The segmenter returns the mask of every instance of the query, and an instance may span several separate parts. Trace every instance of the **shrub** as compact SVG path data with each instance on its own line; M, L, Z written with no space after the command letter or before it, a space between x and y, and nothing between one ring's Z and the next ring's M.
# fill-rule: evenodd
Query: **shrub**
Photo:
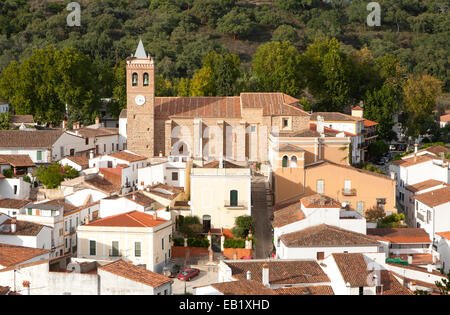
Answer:
M7 178L12 178L14 174L14 171L11 169L7 169L3 171L3 175Z
M208 248L210 245L209 240L205 238L189 238L188 241L188 246L191 247L199 247Z
M184 246L184 239L182 238L174 238L173 241L174 242L174 246Z
M200 219L196 216L186 216L185 218L184 216L183 225L197 224L200 224Z
M243 215L245 216L240 216L235 219L235 227L233 227L232 232L233 236L237 238L242 237L240 238L245 238L248 234L251 229L254 233L254 224L253 219L251 216Z
M243 239L226 239L224 242L224 248L245 248L245 240Z
M393 214L385 217L378 220L377 224L377 228L392 228L401 227L400 221L404 221L405 219L405 215L402 213L398 214Z

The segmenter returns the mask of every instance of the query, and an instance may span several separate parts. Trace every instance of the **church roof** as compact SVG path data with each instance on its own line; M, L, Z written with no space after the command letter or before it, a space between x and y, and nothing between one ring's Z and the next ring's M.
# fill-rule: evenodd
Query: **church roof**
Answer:
M148 58L148 57L145 50L142 40L140 40L138 46L134 55L135 58Z

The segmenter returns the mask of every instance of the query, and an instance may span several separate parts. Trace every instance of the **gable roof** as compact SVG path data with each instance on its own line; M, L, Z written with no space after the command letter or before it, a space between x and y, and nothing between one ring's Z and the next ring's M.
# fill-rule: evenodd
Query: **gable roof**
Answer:
M172 280L164 276L146 269L142 267L136 266L123 260L118 260L111 263L100 267L97 269L111 273L116 275L133 281L138 282L151 287L156 288L168 283L172 282Z
M125 195L124 197L133 202L143 206L149 206L154 203L156 202L156 201L146 195L142 192L140 191L136 191L136 192Z
M448 114L440 116L440 121L443 122L450 122L450 114Z
M16 147L25 148L51 148L56 141L65 131L59 130L30 130L32 131L24 130L0 130L0 147L5 148Z
M432 157L428 155L418 155L420 156L406 158L398 160L392 162L392 164L400 166L405 167L405 168L417 165L423 163L428 162L433 160L433 157Z
M34 115L11 115L11 117L10 122L16 124L23 124L21 123L28 124L35 124L35 122L33 116Z
M274 218L272 225L275 229L276 228L282 227L302 220L306 217L301 209L301 205L299 200L282 203L275 205Z
M381 283L383 286L383 290L380 295L413 295L413 292L407 288L400 284L400 282L394 277L393 273L387 270L381 270L380 273L381 279Z
M345 137L349 137L356 136L355 134L345 131L342 131L330 128L326 126L324 126L324 133L326 137L335 137L339 134L344 133ZM317 124L315 123L310 123L310 130L318 132L317 131Z
M379 246L379 243L366 235L346 230L333 226L323 224L314 226L296 232L285 234L280 237L281 241L288 247L328 247L343 246L341 247L350 246Z
M358 287L373 286L368 283L369 276L371 273L367 268L367 264L362 253L334 253L332 255L340 272L345 283L349 283L351 287Z
M109 156L115 158L129 162L135 162L140 161L147 160L147 158L143 156L136 154L130 151L122 151L118 152L109 154Z
M413 198L425 204L430 207L435 207L450 202L450 186L446 186L446 187L439 189L434 190L429 192L418 195L415 195Z
M266 287L260 282L252 280L240 280L238 281L233 281L218 283L211 284L211 286L220 292L225 295L275 295L276 293L272 290Z
M446 231L444 232L437 232L436 234L450 241L450 231Z
M16 199L4 198L5 199L0 199L0 208L13 209L20 209L26 206L30 201L20 199Z
M6 163L14 167L32 167L36 166L34 162L31 159L29 155L25 154L9 154L5 155L4 154L0 155L0 164L2 163Z
M328 286L320 285L318 286L311 286L291 287L287 287L275 289L273 290L279 295L334 295L334 292L331 286Z
M78 135L84 138L89 138L100 137L118 135L119 133L118 128L107 128L103 127L99 128L94 128L82 127L84 128L76 129L69 132L72 134L77 134L78 132Z
M263 116L278 116L282 115L297 116L310 116L310 114L304 111L301 107L297 105L299 101L298 100L287 95L282 93L240 93L240 99L242 108L263 108Z
M400 243L404 244L411 243L431 243L428 233L422 228L367 228L367 234L373 236L377 239L388 241L392 243Z
M37 236L41 231L44 227L44 225L39 224L32 222L24 221L20 220L15 222L16 224L16 232L11 232L10 225L11 227L11 221L13 220L6 220L1 224L0 225L0 234L3 235L7 235L30 236Z
M6 244L0 244L0 265L7 267L13 266L36 257L52 252L50 250L35 248L17 246Z
M160 183L151 186L147 186L146 189L148 193L170 200L172 200L176 198L180 193L184 192L184 189L180 187L176 187Z
M130 212L120 214L111 216L96 220L84 225L85 226L111 227L132 227L145 228L154 227L169 221L158 217L155 221L154 216L149 214L141 212L135 210Z
M445 185L445 183L443 182L432 179L428 180L411 185L406 186L405 189L406 189L412 192L417 192L428 189L434 187L439 186L443 184Z
M364 119L364 127L369 127L378 125L378 123L367 119Z
M117 192L121 190L121 185L116 184L112 183L109 181L100 176L96 176L90 179L85 179L84 183L88 186L89 186L107 193L109 194Z
M264 264L269 265L269 280L270 284L298 284L321 283L331 282L328 277L316 261L310 260L274 260L264 261L248 260L246 261L243 260L239 261L223 261L231 268L233 277L239 280L245 280L247 275L247 271L251 272L252 280L262 283L262 269Z
M80 166L83 168L88 168L89 166L89 158L84 156L64 156L61 160L63 159L67 159Z
M305 151L301 148L297 146L290 144L283 144L276 148L275 149L276 151L281 152L303 152Z

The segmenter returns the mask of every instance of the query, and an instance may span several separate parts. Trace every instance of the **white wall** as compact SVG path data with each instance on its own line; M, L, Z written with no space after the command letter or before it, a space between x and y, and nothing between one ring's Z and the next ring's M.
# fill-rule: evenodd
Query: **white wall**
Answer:
M51 152L49 149L45 148L0 148L0 154L14 154L25 155L29 155L32 161L37 164L47 163L51 163L52 161L49 157L51 156ZM41 157L42 157L39 161L37 158L37 152L41 150Z
M442 264L443 268L446 273L450 272L450 241L442 237L438 237L437 246L437 250L440 255L440 260Z
M11 245L27 247L51 250L52 228L44 226L40 232L35 236L12 235L4 234L0 234L0 243L8 244Z
M22 177L15 178L6 178L0 179L0 198L23 199L29 198L31 189L31 184L24 181ZM15 185L17 190L14 194Z
M317 252L324 252L325 258L329 256L334 253L342 253L346 252L351 253L378 253L378 245L374 246L354 246L332 247L288 247L280 240L280 255L277 249L277 254L280 259L310 259L317 260Z

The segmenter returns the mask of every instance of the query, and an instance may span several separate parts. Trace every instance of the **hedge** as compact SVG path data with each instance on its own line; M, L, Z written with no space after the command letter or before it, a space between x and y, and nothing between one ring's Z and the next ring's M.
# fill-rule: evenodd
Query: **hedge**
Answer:
M245 248L245 240L243 239L226 239L224 242L224 248Z
M188 242L188 247L199 247L208 248L210 244L208 240L209 239L203 238L188 238L187 244ZM173 239L174 243L174 246L184 246L184 238L175 238Z

